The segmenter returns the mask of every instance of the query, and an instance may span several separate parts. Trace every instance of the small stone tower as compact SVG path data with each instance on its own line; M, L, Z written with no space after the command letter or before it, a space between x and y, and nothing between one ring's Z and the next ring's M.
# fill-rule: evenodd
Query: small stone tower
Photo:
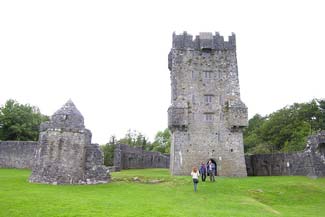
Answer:
M75 106L73 102L70 99L63 107L56 112L54 114L49 122L42 123L40 127L40 133L38 145L35 151L35 160L30 178L30 182L35 182L53 184L86 184L107 183L109 180L109 171L103 164L103 157L98 145L96 144L91 144L91 133L84 125L84 118Z
M201 33L193 40L192 36L185 32L179 35L173 34L172 48L168 57L168 66L170 71L171 83L171 105L168 110L168 126L172 134L172 140L170 162L171 173L175 175L188 175L193 166L198 166L202 160L205 164L210 159L217 164L217 174L223 176L247 176L244 154L242 129L247 125L247 108L240 98L240 93L237 64L235 35L233 33L226 42L217 32L214 36L212 33Z

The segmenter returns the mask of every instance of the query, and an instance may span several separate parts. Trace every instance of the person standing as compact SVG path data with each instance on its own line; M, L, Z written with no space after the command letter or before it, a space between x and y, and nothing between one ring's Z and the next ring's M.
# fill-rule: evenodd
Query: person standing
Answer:
M198 167L193 167L192 170L191 175L193 180L194 186L194 192L198 191L197 190L197 187L199 180L200 173L199 172L197 168Z
M208 166L208 171L210 179L210 181L213 181L214 183L215 179L215 164L210 160L209 160L208 164L207 168Z
M202 161L200 167L199 171L201 176L202 182L206 182L205 181L207 174L207 167L206 166Z

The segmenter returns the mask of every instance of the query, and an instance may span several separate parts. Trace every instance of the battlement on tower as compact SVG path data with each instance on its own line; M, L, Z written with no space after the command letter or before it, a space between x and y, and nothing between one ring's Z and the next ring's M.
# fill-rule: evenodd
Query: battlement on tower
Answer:
M193 35L187 34L187 32L183 32L183 34L177 35L174 31L173 35L172 46L173 49L181 49L181 50L185 49L202 50L200 51L209 50L236 50L236 38L234 33L233 32L231 36L228 36L228 41L225 41L223 36L221 36L217 31L214 36L213 33L209 32L202 32L193 39Z

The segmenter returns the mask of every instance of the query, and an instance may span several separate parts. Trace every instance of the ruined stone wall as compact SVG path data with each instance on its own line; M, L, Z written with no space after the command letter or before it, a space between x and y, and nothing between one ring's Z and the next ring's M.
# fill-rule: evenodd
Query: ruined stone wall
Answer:
M123 144L119 144L115 146L114 155L114 166L117 171L122 169L151 168L169 168L170 159L168 155L161 154L160 152L151 152L145 151L140 147L131 147L127 145Z
M0 141L0 168L32 168L32 165L34 161L34 151L37 145L37 142L31 141Z
M295 175L317 177L325 177L325 154L324 150L325 146L325 131L319 132L319 134L309 137L306 147L305 151L301 152L293 153L262 154L245 156L246 161L247 173L250 176L280 176Z
M36 149L35 154L35 163L32 168L32 174L30 180L33 182L60 184L66 183L71 184L79 183L80 180L84 180L84 172L86 151L85 146L90 143L91 135L90 131L79 132L63 131L52 128L40 133L39 140L39 144Z
M324 162L322 162L321 157L316 155L312 153L299 152L297 153L290 153L286 154L282 153L274 154L263 154L246 156L246 160L247 174L250 176L288 176L293 175L317 177L320 176L325 176L325 171Z
M183 175L188 174L192 167L198 165L201 161L205 162L209 159L213 159L217 164L219 175L226 176L247 176L246 171L243 146L242 128L247 125L247 108L241 100L240 95L237 64L236 51L235 35L230 36L228 41L224 41L223 37L218 34L206 33L202 33L194 38L186 33L185 33L180 35L173 34L173 46L168 56L171 81L171 105L168 110L168 125L172 135L171 156L171 173L175 175Z
M71 100L70 100L51 116L50 121L41 124L40 129L39 141L35 151L35 162L32 168L32 173L29 179L30 182L44 183L49 184L89 184L106 183L110 181L109 169L103 165L103 155L99 148L98 144L91 144L91 131L85 128L84 123L84 118Z
M87 144L86 147L85 168L85 175L87 183L89 184L104 183L103 180L107 180L108 182L108 176L107 172L109 171L107 167L104 166L104 157L102 152L100 149L98 144Z
M247 172L249 176L271 176L292 175L308 175L312 173L312 167L311 162L309 156L302 153L291 153L289 154L279 153L277 154L260 154L256 155L246 156L246 162Z

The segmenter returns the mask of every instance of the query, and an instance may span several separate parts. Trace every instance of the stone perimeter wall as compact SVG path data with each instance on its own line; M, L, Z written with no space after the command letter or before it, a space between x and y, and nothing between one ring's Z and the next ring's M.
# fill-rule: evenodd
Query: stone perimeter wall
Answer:
M28 169L32 168L32 165L34 161L34 151L36 147L38 142L34 141L0 141L0 168L28 168Z
M290 176L292 175L301 176L320 177L325 176L325 163L323 159L319 156L314 153L296 152L298 153L292 153L284 154L286 153L270 154L261 154L245 156L247 172L248 176Z
M309 137L307 143L305 150L303 152L291 153L265 154L261 154L246 156L245 157L247 172L248 176L283 176L294 175L316 177L325 177L325 131L322 131L317 134Z
M117 145L115 149L114 156L114 166L116 170L138 168L169 168L169 161L170 163L169 155L164 155L158 152L148 152L144 151L140 148L136 148L125 145ZM34 162L35 149L38 142L30 141L0 141L0 168L20 168L31 169ZM93 148L87 146L86 157L88 164L95 159L89 159L90 154L93 150Z
M170 159L169 155L165 155L160 153L161 152L151 152L145 151L140 147L131 147L127 145L123 144L117 144L114 151L114 166L116 171L118 171L124 169L129 169L152 168L169 168Z
M31 169L35 160L35 150L37 146L38 142L34 141L0 141L0 168L14 168ZM99 152L98 144L92 144L86 147L86 166L90 167L93 164L101 160L102 159L101 152ZM98 156L95 159L94 156Z
M247 172L247 176L288 176L292 175L307 176L313 176L318 177L325 176L325 158L320 153L308 152L268 154L246 155L245 157ZM126 145L117 145L114 154L114 165L117 170L123 169L140 168L169 168L169 156L156 152L146 152L139 148L130 147ZM38 142L32 141L0 141L0 168L22 168L31 169L34 161L34 152ZM92 151L87 150L87 153Z

